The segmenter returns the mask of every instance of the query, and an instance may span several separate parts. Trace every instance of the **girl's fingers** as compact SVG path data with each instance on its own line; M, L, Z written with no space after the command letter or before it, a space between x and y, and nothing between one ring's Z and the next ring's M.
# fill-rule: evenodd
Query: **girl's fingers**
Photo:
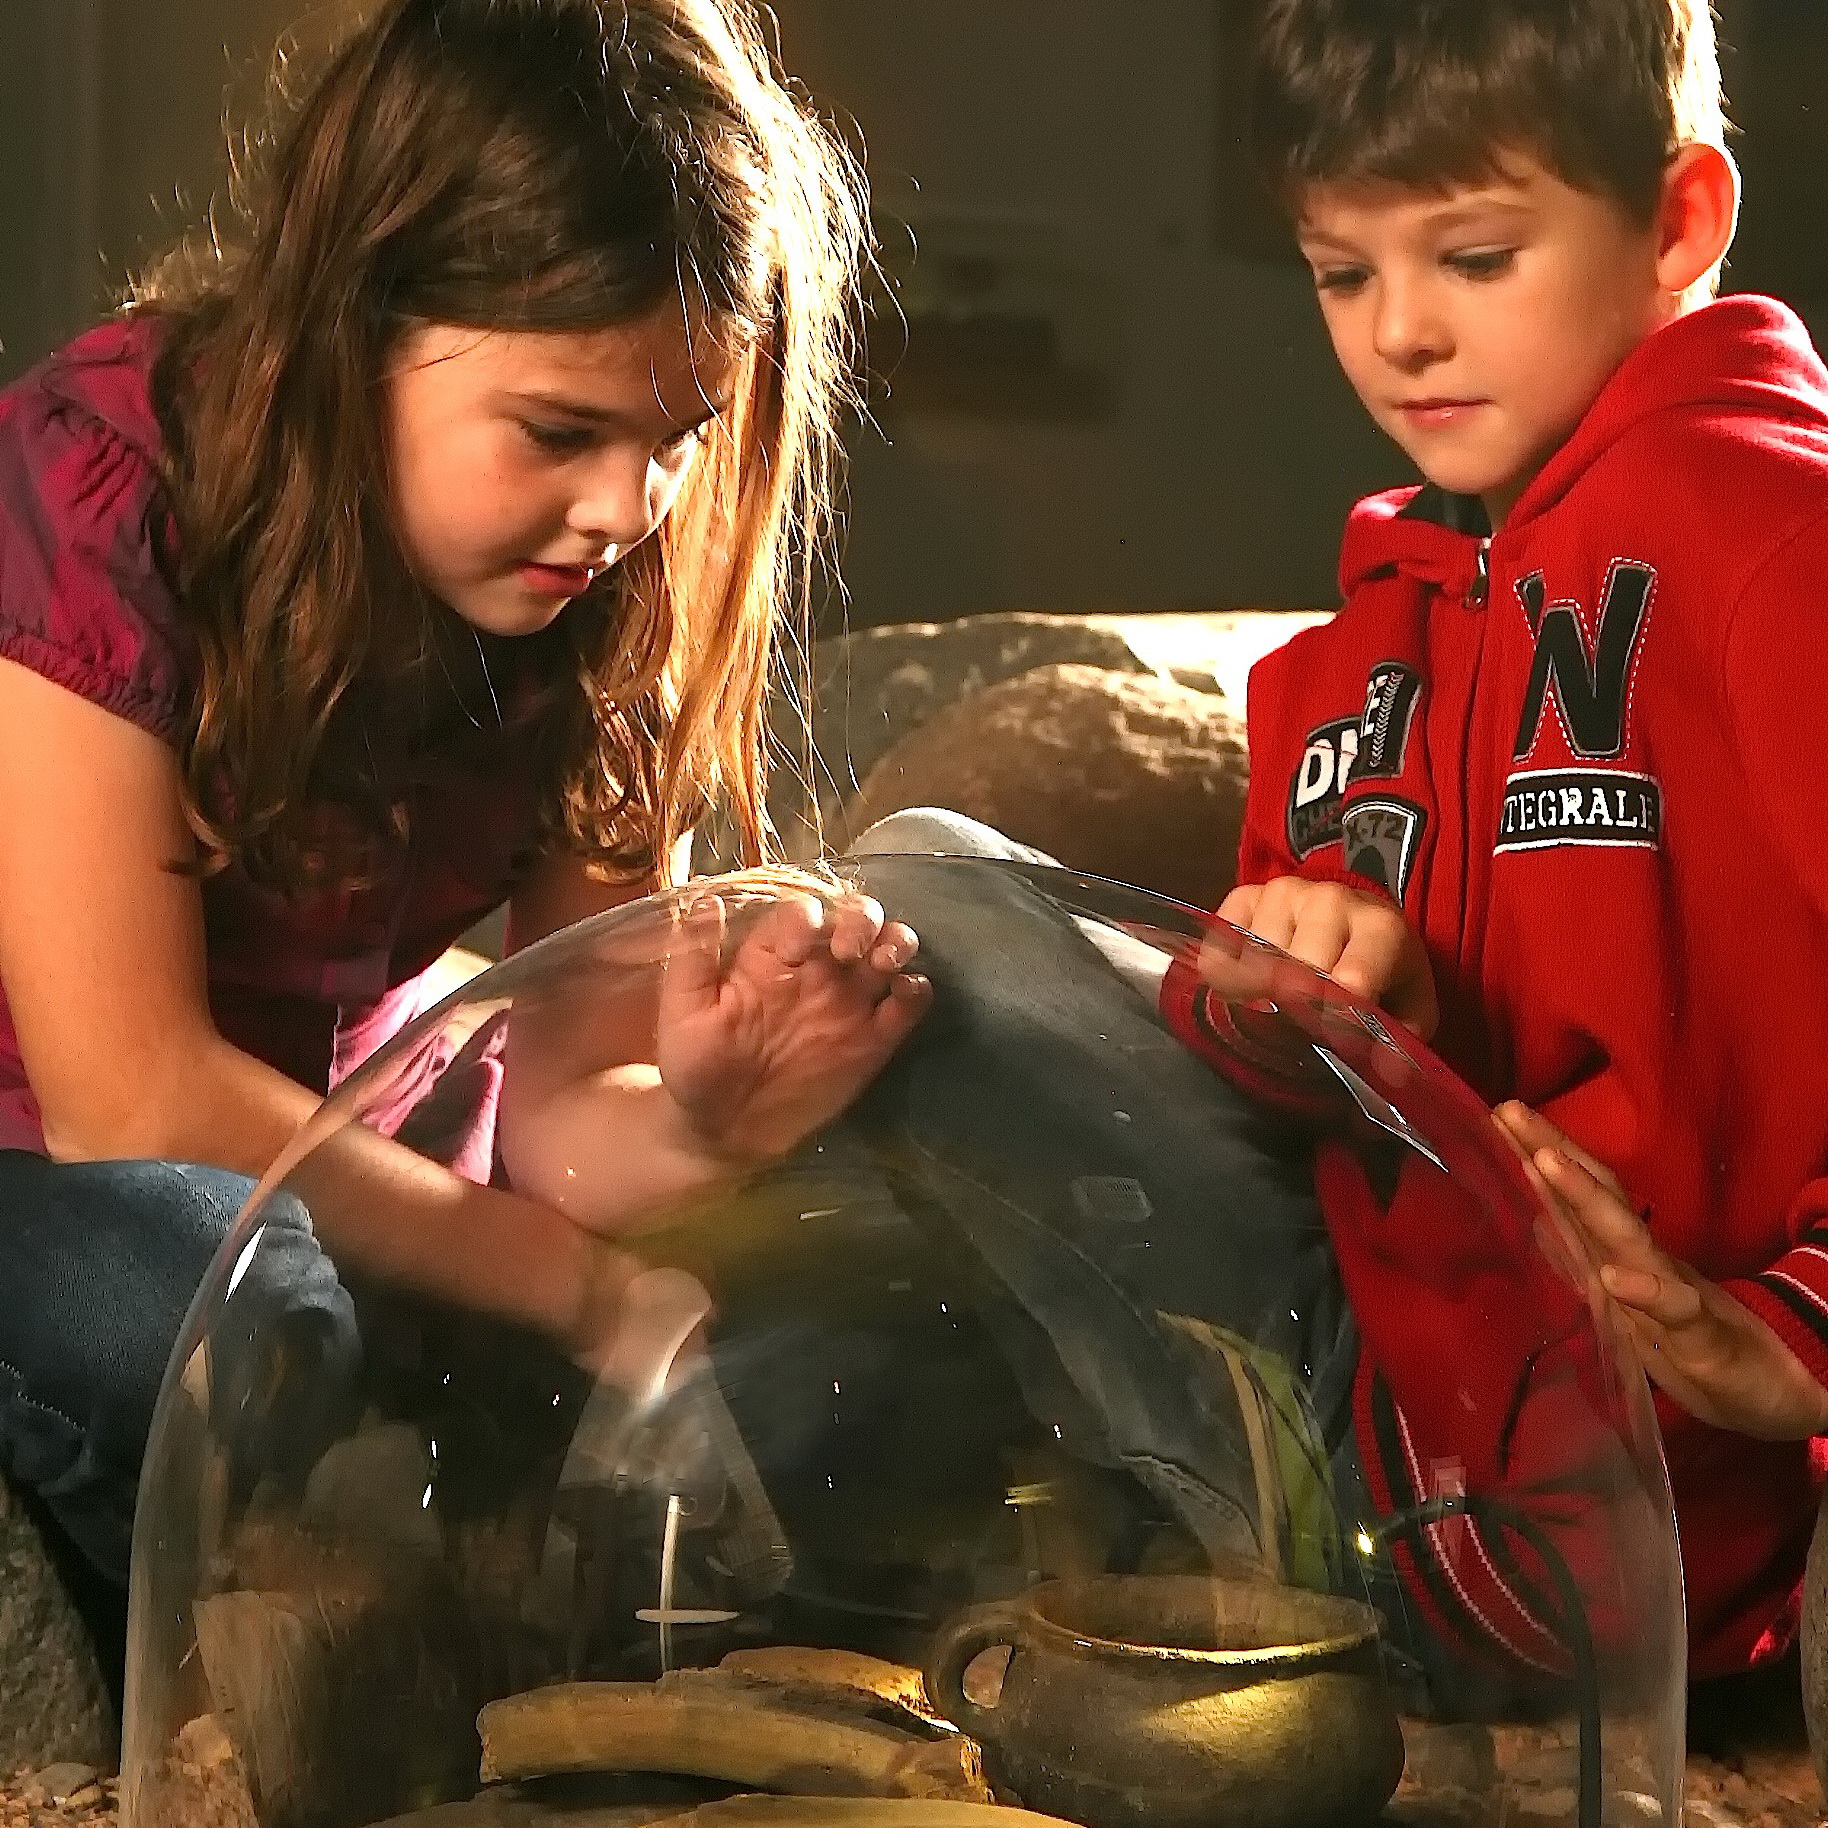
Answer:
M917 974L900 974L891 980L888 993L876 1006L869 1018L875 1035L888 1051L893 1051L925 1015L932 1002L932 987L929 980Z
M675 940L666 957L661 985L661 1008L663 1016L690 1013L715 1003L719 991L725 911L720 897L705 894L687 905L677 925Z
M884 923L884 912L879 902L867 895L847 895L830 911L830 950L834 959L843 964L862 962L878 942Z
M812 956L824 926L824 908L813 897L794 895L782 899L762 917L744 951L755 948L767 953L782 967L790 969L803 965Z
M903 971L913 962L919 951L918 937L911 928L901 922L891 922L884 926L868 956L868 963L872 969L885 975Z

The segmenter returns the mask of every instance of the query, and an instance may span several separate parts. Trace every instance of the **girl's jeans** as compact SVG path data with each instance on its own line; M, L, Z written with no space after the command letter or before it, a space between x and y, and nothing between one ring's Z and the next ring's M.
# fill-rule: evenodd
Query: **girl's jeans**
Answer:
M254 1183L216 1168L147 1161L56 1164L34 1153L0 1152L0 1472L34 1492L56 1523L95 1568L114 1583L126 1584L137 1478L161 1381L192 1298ZM319 1353L338 1358L354 1351L353 1312L296 1199L270 1203L268 1241L249 1271L258 1281L248 1308Z

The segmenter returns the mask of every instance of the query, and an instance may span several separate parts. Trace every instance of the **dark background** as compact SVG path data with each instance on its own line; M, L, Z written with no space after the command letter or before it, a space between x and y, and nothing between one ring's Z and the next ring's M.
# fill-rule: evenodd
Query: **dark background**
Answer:
M854 625L1009 609L1069 611L1332 605L1334 545L1345 509L1363 491L1405 480L1405 461L1370 428L1334 370L1306 279L1245 173L1237 142L1235 0L776 0L785 59L866 151L896 308L878 312L872 358L891 378L854 434L848 613ZM298 0L0 0L0 381L97 316L139 260L202 215L226 176L230 129L257 107L275 44L300 11ZM1828 329L1828 5L1821 0L1728 0L1722 7L1727 77L1748 199L1729 286L1777 292ZM325 0L304 15L306 37L332 27L342 0Z

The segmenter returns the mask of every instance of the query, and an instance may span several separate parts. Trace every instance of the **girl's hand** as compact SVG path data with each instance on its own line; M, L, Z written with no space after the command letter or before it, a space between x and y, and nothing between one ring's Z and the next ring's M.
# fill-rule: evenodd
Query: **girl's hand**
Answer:
M1622 1309L1648 1376L1682 1407L1707 1424L1766 1440L1802 1439L1828 1429L1828 1392L1769 1328L1731 1294L1662 1250L1610 1171L1573 1145L1557 1128L1523 1104L1512 1101L1494 1113L1500 1128L1519 1149L1531 1178L1551 1209L1573 1229L1605 1288Z
M907 926L885 922L881 906L867 897L847 896L828 909L812 896L790 896L766 912L727 963L723 964L724 908L716 895L705 895L688 908L661 989L656 1059L662 1083L707 1153L742 1168L776 1157L844 1110L879 1071L926 1010L932 992L926 979L906 972L919 943Z
M1333 882L1283 876L1266 883L1235 888L1218 909L1219 916L1329 976L1344 989L1383 1008L1425 1041L1438 1025L1439 1013L1431 966L1421 940L1392 903L1382 897Z

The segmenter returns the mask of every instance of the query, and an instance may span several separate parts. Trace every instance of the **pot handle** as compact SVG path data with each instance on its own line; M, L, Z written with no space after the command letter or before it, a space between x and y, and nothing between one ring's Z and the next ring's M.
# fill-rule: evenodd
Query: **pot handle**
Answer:
M956 1616L941 1628L929 1648L923 1674L930 1701L937 1711L979 1742L995 1742L1000 1735L999 1709L981 1707L964 1693L963 1678L970 1663L984 1651L1000 1645L1016 1646L1023 1614L1020 1605L1004 1601L973 1608Z

